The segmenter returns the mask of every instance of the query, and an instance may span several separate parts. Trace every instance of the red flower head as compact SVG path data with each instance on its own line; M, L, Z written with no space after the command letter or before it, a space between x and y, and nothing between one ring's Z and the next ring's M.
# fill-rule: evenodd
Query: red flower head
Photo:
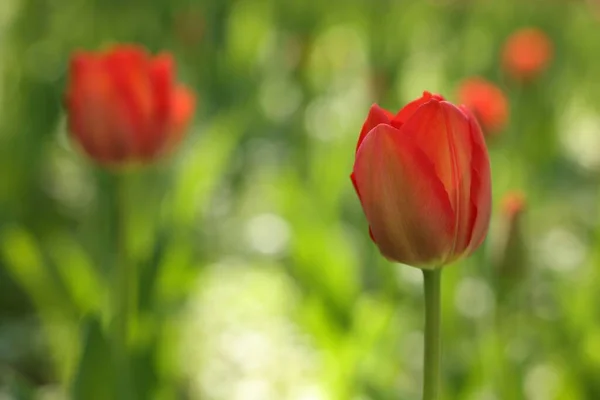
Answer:
M507 40L504 45L502 57L503 67L508 74L517 81L528 81L533 79L539 75L547 66L553 54L553 44L544 32L536 28L524 28L513 33Z
M503 129L507 121L509 112L508 102L502 90L492 83L482 78L476 77L465 80L461 83L458 90L458 96L459 102L466 105L475 115L482 126L485 134L491 134L497 133Z
M480 127L466 106L456 107L440 96L424 92L422 97L408 104L395 115L373 104L360 134L351 178L370 226L371 236L383 255L390 260L426 269L437 268L470 254L480 246L486 236L490 219L491 199L490 165L487 151Z
M70 81L66 96L69 129L72 137L89 157L101 165L120 166L131 164L151 162L166 153L179 143L192 116L195 103L193 94L187 89L174 83L172 58L165 53L151 58L142 47L122 44L102 53L79 52L72 56L69 74Z

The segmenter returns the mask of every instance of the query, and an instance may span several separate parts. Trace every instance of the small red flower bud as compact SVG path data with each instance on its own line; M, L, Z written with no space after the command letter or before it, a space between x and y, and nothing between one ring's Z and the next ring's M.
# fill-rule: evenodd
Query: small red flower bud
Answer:
M523 194L519 192L508 192L502 200L502 213L503 217L509 220L513 220L519 216L524 210L526 206L525 198Z
M502 61L504 70L514 79L521 82L533 80L546 69L553 55L553 47L552 43L546 34L538 28L524 28L512 34L506 41L503 48Z
M132 164L152 162L169 151L180 142L194 111L195 100L191 90L175 84L173 76L173 59L167 54L150 57L143 48L132 45L120 45L101 53L78 52L72 56L69 73L69 83L66 95L68 125L71 136L87 155L98 164L117 167Z
M527 259L528 254L522 218L526 208L526 201L524 195L519 192L509 192L502 199L499 225L492 248L492 263L497 276L495 280L498 286L498 294L502 301L511 296L524 280L527 276L529 263Z
M371 236L383 255L390 260L426 269L439 267L472 253L483 242L488 230L491 205L491 190L489 158L480 127L474 117L465 106L457 107L440 96L425 92L422 97L408 104L395 115L373 104L360 134L351 178L370 226Z
M459 102L467 106L474 114L482 126L484 133L491 136L500 132L505 126L507 122L509 113L508 102L502 90L492 83L482 78L474 77L466 80L461 83L458 90L458 96Z

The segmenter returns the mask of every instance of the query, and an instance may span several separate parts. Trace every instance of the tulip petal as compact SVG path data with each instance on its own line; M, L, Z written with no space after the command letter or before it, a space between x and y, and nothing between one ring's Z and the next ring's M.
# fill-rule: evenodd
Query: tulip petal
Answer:
M364 140L357 155L353 173L362 204L375 241L383 255L389 259L415 266L431 267L436 263L442 263L452 250L454 230L454 217L448 196L431 163L423 152L418 149L409 136L400 135L398 130L388 125L381 124L374 128Z
M171 113L170 117L171 135L169 141L168 148L180 142L185 131L193 115L196 103L196 99L193 92L184 86L176 86L171 95Z
M124 126L122 118L119 118L119 109L114 100L116 96L113 85L109 76L104 69L102 60L90 54L82 53L75 55L72 59L70 67L72 77L67 95L67 101L69 109L68 119L69 129L89 156L101 162L108 163L117 161L127 153L127 143L122 139L126 136L128 127Z
M453 161L455 165L456 189L456 206L454 207L456 219L456 231L454 252L457 257L461 256L469 244L472 234L472 229L476 215L472 205L472 171L473 141L471 130L469 117L460 109L448 102L441 102L440 104L445 111L445 115L447 123L448 134L454 150Z
M356 193L362 205L362 202L359 190L357 184L356 180L355 175L353 172L350 176L350 178Z
M350 177L354 188L356 193L361 203L362 206L362 202L361 198L356 181L354 173L352 173ZM372 241L375 242L375 239L372 230L372 229L369 225L369 235Z
M154 135L148 133L157 128L152 123L151 117L153 110L153 94L151 90L149 75L149 56L143 48L131 45L117 47L107 54L105 60L107 71L113 82L116 95L114 99L123 124L127 125L126 136L122 139L127 141L130 149L129 153L142 159L152 149L156 147Z
M391 125L399 129L415 112L418 108L432 99L442 101L445 99L440 95L436 94L432 94L428 91L424 91L422 97L411 102L406 105L393 117L391 121Z
M151 90L152 92L152 126L149 133L148 143L152 143L146 155L151 158L158 152L163 150L164 144L172 141L171 134L173 133L171 127L171 115L173 111L172 93L173 89L173 67L174 63L172 57L167 54L160 54L152 60L149 70Z
M75 137L87 154L97 159L102 158L101 150L93 139L93 135L85 135L82 133L86 131L85 122L82 113L83 110L81 106L83 94L81 90L81 85L85 80L93 69L97 75L100 72L97 66L98 62L97 58L90 54L81 52L77 52L71 58L69 67L70 83L65 97L66 105L69 110L67 115L68 119L69 132ZM97 81L104 77L99 76L100 79L93 80Z
M459 109L450 103L433 99L418 108L400 130L401 136L410 136L418 148L422 150L433 164L437 175L442 182L447 193L455 215L455 244L457 250L466 247L469 235L469 225L471 209L470 202L472 142L467 116Z
M370 109L366 120L364 123L360 133L356 148L356 153L364 139L370 131L378 125L383 123L388 125L393 117L393 114L377 105L378 104L373 104Z
M468 117L473 146L472 161L471 206L473 210L472 213L474 215L471 228L471 235L466 254L468 255L474 251L481 245L487 234L491 215L491 175L490 162L482 131L476 119L470 111L465 107L461 105L461 109Z

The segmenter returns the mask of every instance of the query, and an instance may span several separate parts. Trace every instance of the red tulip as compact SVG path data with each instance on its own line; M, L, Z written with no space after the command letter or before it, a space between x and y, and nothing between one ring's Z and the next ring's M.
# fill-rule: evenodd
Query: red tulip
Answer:
M102 165L120 166L131 164L152 162L169 151L180 142L193 113L195 102L193 94L187 88L174 84L172 58L166 53L151 58L144 49L131 45L121 45L102 53L78 52L72 56L69 74L70 81L66 96L69 129L72 137L90 158Z
M491 190L489 158L480 127L466 107L457 107L440 96L424 92L422 97L408 104L395 115L373 104L360 134L351 178L370 226L371 236L383 255L390 260L426 269L438 268L478 249L487 234L491 205Z
M502 200L500 218L496 235L491 247L491 262L497 275L496 280L498 287L498 294L502 300L515 295L514 290L518 288L524 281L529 271L528 252L526 233L524 217L527 205L523 193L517 192L510 192L505 194Z
M474 114L482 126L485 134L491 134L497 133L503 129L507 121L509 112L508 102L502 90L492 83L482 78L476 77L465 80L461 83L458 90L458 96L459 102L465 104Z
M552 43L546 34L538 28L524 28L513 33L506 41L503 48L502 59L504 69L514 79L520 81L528 81L533 79L539 75L547 66L552 57L553 49Z

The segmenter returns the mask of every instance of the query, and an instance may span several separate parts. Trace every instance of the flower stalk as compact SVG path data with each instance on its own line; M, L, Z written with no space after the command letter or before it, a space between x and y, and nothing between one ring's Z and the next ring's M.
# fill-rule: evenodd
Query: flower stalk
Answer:
M131 382L131 364L129 348L130 326L134 310L136 286L136 273L133 262L129 259L128 252L127 206L126 173L115 172L113 176L114 215L115 259L113 274L112 298L113 302L113 339L115 354L115 360L119 372L120 380L118 388L118 392L122 399L131 398L133 388Z
M431 270L423 270L424 280L425 304L425 326L424 367L423 392L423 400L437 400L439 395L440 379L441 349L440 321L441 291L441 268Z

